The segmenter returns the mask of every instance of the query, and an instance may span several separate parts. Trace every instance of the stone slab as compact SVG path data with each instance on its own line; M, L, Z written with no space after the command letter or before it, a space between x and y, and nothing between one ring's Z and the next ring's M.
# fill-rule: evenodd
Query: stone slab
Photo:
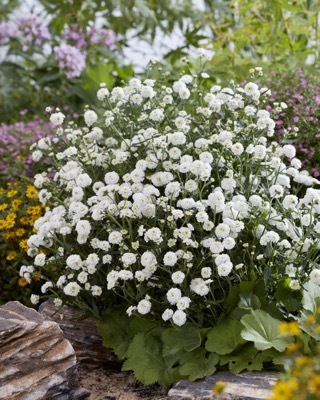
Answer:
M184 380L177 383L168 393L168 400L212 400L216 399L223 400L264 400L272 395L272 385L276 383L278 374L274 372L246 372L236 375L229 372L219 372L214 375L197 382L191 382ZM213 389L215 384L220 381L228 383L223 394L218 396L213 394Z

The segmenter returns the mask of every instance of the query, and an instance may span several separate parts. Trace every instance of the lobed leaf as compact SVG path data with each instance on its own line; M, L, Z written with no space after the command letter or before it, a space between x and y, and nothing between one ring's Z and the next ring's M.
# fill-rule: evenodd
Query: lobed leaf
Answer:
M253 341L256 349L260 350L264 350L268 349L273 348L281 352L285 350L292 338L282 335L279 331L279 327L280 321L272 317L264 311L260 310L252 310L251 315L246 315L242 317L241 322L246 328L241 333L242 338L248 341Z

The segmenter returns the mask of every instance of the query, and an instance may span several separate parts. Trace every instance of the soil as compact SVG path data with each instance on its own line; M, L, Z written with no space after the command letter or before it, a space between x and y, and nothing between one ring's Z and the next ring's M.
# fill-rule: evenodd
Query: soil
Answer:
M87 365L80 364L78 367L80 386L90 391L91 395L88 400L138 400L142 399L147 400L167 400L167 393L169 389L156 384L150 385L143 385L136 380L131 372L123 372L115 369L97 368L93 368Z

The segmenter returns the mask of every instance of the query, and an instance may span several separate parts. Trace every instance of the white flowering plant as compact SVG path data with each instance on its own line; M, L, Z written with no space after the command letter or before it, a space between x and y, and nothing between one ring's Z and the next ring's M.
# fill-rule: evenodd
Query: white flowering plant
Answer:
M167 73L161 74L149 67L147 80L131 79L127 85L108 90L103 84L96 94L102 106L97 110L85 109L83 126L64 125L64 115L57 109L49 119L57 126L56 137L39 140L34 158L49 157L52 161L52 169L36 175L34 184L39 190L39 199L47 207L45 215L35 222L36 233L28 239L28 254L34 258L34 265L21 267L20 274L28 279L34 274L47 280L41 288L44 298L54 296L56 305L71 304L100 319L100 329L106 346L112 347L119 357L126 360L123 369L133 369L139 380L169 384L183 377L194 380L214 372L217 367L227 364L234 371L261 369L264 362L271 362L291 341L278 333L277 325L282 320L299 314L304 283L320 285L320 270L317 262L320 234L320 190L314 187L320 183L303 170L292 145L275 143L272 138L275 126L271 113L265 110L270 91L251 82L241 86L233 82L226 87L215 85L206 90L209 75L203 72L186 74L174 81ZM33 294L32 302L39 302L39 296Z

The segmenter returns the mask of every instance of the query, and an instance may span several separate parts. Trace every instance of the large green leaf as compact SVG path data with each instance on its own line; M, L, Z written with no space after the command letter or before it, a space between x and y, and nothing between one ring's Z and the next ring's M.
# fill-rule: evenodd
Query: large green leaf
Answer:
M163 331L162 338L164 345L163 353L165 356L168 355L174 354L182 350L191 351L197 348L201 345L201 340L200 329L194 326L189 325L181 329L172 328L168 328Z
M279 331L279 327L280 321L272 317L264 311L260 310L252 310L251 315L246 315L241 318L241 323L246 327L241 333L242 338L248 341L253 341L255 346L259 350L265 350L270 348L274 348L281 352L285 350L292 338L282 335Z
M302 303L304 309L313 312L311 313L316 313L318 305L317 297L318 298L320 298L320 286L315 284L311 282L308 282L304 284L303 289L304 287L303 294L303 299Z
M206 343L206 348L208 351L222 355L228 354L235 350L239 345L246 341L241 337L241 333L243 326L240 321L228 319L228 320L223 321L217 326L213 328L209 331L207 335L208 339Z
M132 338L129 332L129 325L130 321L123 311L119 310L115 310L107 313L98 323L98 331L101 335L103 340L103 345L108 348L112 348L114 352L120 359L124 359L126 355L130 342Z
M136 378L145 384L151 384L157 382L163 385L170 385L179 380L180 376L178 367L172 367L172 362L167 361L162 355L162 342L151 334L141 332L136 335L133 340L128 349L127 355L127 359L123 365L123 371L132 370L134 373Z
M180 367L179 371L181 375L185 376L192 381L206 377L215 373L216 371L216 366L219 361L219 355L212 353L206 358L207 351L203 348L198 348L190 352L185 353L181 361L182 366Z

